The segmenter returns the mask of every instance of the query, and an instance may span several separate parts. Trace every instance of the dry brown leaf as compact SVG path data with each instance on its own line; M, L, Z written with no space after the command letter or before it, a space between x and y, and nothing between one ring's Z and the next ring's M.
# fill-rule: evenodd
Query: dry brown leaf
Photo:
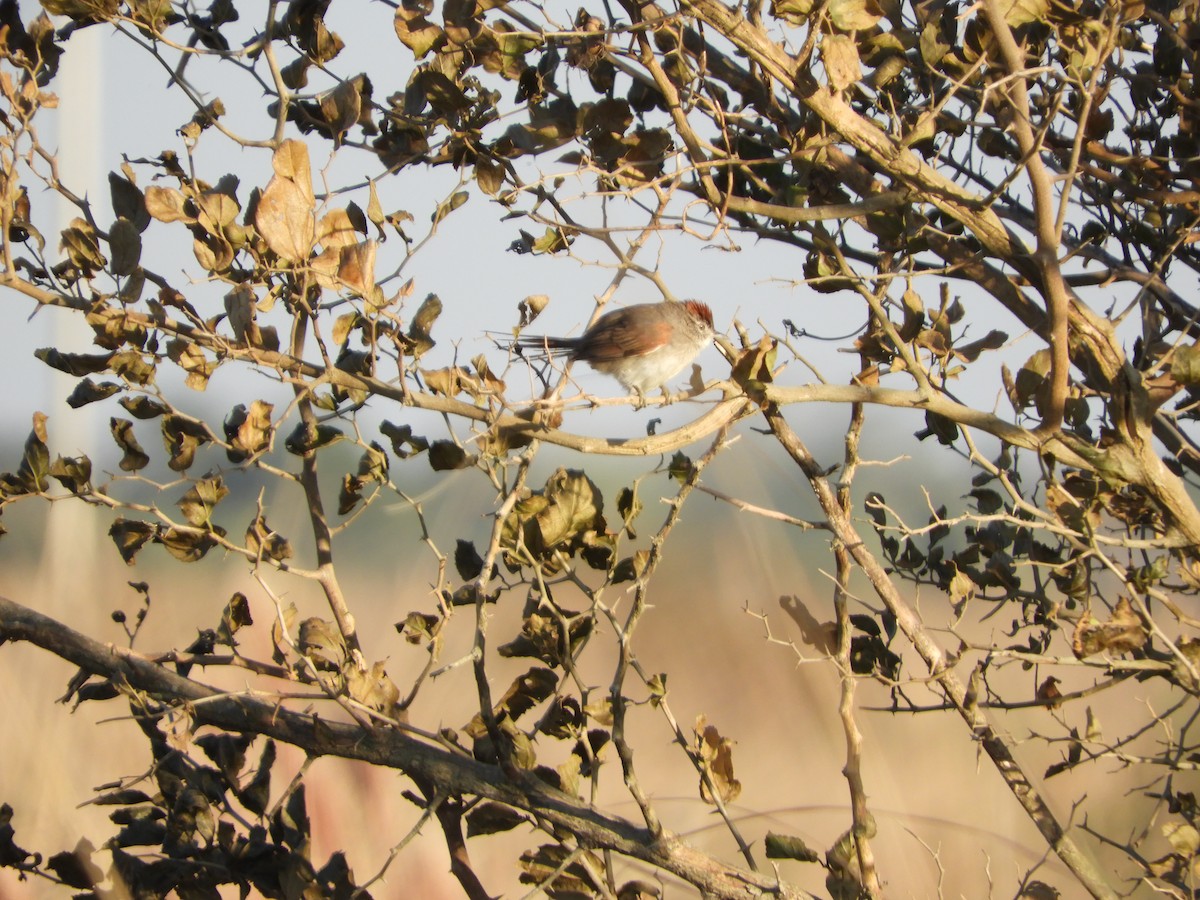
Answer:
M347 210L340 208L331 210L322 217L317 227L316 240L325 250L336 249L353 245L358 241L358 235Z
M700 778L700 796L704 802L715 805L716 801L709 787L710 780L715 788L719 799L723 803L733 802L740 794L742 785L734 776L732 757L732 749L733 743L730 739L722 737L716 727L708 724L705 715L699 715L694 728L697 756L703 769L709 775L709 779Z
M1062 693L1057 686L1060 682L1055 676L1048 676L1039 686L1036 692L1036 697L1039 701L1052 708L1058 708L1061 704Z
M261 342L261 333L256 322L256 297L248 282L242 282L224 296L226 313L236 341L258 346Z
M355 293L361 295L368 295L375 287L374 273L377 242L372 239L350 246L342 247L339 252L338 277L340 283Z
M1079 660L1101 652L1120 654L1139 649L1146 643L1146 636L1141 619L1133 609L1127 597L1121 597L1107 623L1098 622L1090 613L1082 616L1076 626L1072 641L1072 651Z
M311 200L306 195L303 189L293 181L276 176L271 181L259 200L255 218L255 226L272 251L285 261L297 262L307 259L313 244L315 233Z
M830 88L836 92L840 92L862 79L862 72L858 50L853 40L846 35L832 34L826 36L821 43L821 56L829 82Z
M281 177L294 181L303 186L308 186L309 199L312 200L311 185L311 173L308 150L303 142L296 140L287 140L282 143L273 156L272 165L274 172Z
M147 210L152 217L162 222L191 221L191 217L184 211L185 199L179 191L172 188L166 188L159 186L149 186L145 192L145 201Z
M260 198L255 215L255 226L273 252L286 261L298 262L308 258L315 239L314 209L315 205L307 147L301 141L289 140L282 144L271 159L275 174Z

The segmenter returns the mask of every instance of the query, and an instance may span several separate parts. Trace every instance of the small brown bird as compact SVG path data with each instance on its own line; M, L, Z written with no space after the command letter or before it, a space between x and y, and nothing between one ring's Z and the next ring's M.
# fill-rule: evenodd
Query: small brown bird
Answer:
M541 349L549 356L566 355L573 361L582 360L598 371L615 377L626 389L633 390L641 397L649 390L662 387L694 359L699 352L713 340L714 332L712 313L706 304L688 300L635 305L607 312L579 337L569 338L523 335L517 341L519 347Z

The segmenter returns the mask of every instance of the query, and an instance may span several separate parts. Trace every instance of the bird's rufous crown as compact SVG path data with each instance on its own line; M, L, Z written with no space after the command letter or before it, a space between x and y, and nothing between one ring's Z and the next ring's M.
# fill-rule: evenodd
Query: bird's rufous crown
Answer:
M683 301L683 306L695 317L705 322L710 328L714 327L713 318L711 310L706 304L693 300Z

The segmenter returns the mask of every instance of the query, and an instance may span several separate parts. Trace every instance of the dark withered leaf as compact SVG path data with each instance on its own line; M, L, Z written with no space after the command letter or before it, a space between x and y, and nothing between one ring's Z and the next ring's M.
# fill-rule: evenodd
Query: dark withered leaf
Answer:
M428 457L431 467L435 471L441 471L456 470L466 468L474 464L476 458L451 440L437 440L430 444L428 451Z
M270 831L272 839L295 849L307 849L310 833L310 825L307 811L305 787L302 783L298 788L289 795L286 803L277 810L272 820Z
M8 494L12 495L44 492L49 486L50 465L46 425L47 417L44 413L36 412L33 416L32 428L25 442L21 463L16 474L4 473L0 475L0 494Z
M578 698L560 695L553 699L538 725L538 730L560 740L576 737L582 730L587 722Z
M150 523L137 520L130 520L118 517L113 523L108 532L125 562L131 566L137 553L156 534L157 530L156 526Z
M260 400L254 400L248 408L242 404L236 405L224 422L223 429L228 442L227 455L231 462L240 463L262 453L268 449L272 439L274 428L271 417L274 409L273 404Z
M457 539L454 560L458 575L465 581L471 581L477 578L482 573L484 561L471 541Z
M97 682L82 685L76 693L76 705L88 702L104 701L113 699L120 695L118 688L109 682Z
M145 385L154 381L155 367L140 351L131 349L116 352L109 358L109 368L114 373L137 385Z
M353 877L353 873L343 851L333 852L325 865L316 874L315 879L322 896L336 900L372 900L372 895L364 890L360 890Z
M485 801L474 808L467 815L467 837L499 833L507 831L527 821L525 815L505 805L491 801Z
M118 823L125 825L112 840L118 847L131 847L142 846L155 847L162 844L167 832L166 825L159 818L148 815L134 818L127 823Z
M157 539L169 553L177 559L184 562L194 562L203 558L216 544L211 534L206 531L197 531L172 528L168 528L158 534Z
M252 625L253 621L247 597L242 592L234 592L223 611L221 621L217 630L217 642L229 646L235 646L234 636L240 628Z
M116 215L130 221L140 233L147 228L151 220L147 210L143 193L130 179L111 171L108 176L113 210Z
M56 853L48 859L46 865L52 871L67 885L74 888L89 890L105 880L104 871L90 860L95 848L85 839L81 839L73 851Z
M500 646L497 651L502 657L526 657L539 659L548 665L557 666L562 662L564 651L574 651L592 632L594 624L591 616L584 613L566 617L566 634L557 616L544 603L536 613L530 615L523 621L521 633L513 640Z
M93 798L90 803L96 805L119 805L124 806L151 802L152 798L144 792L136 789L122 789L104 793Z
M34 356L51 367L70 375L79 376L101 372L108 369L112 353L93 354L65 353L55 348L41 348L34 351Z
M385 420L380 426L380 430L391 442L392 450L399 458L404 459L428 449L429 443L425 438L413 435L410 425L397 425Z
M636 539L637 535L633 527L633 523L644 507L637 494L638 484L629 487L623 488L618 495L617 502L617 507L626 531L630 538Z
M202 479L193 484L177 502L178 506L189 524L198 527L212 527L212 513L215 508L229 493L229 489L224 483L222 477L218 476L213 478Z
M257 770L250 782L236 792L239 802L254 814L262 815L268 807L269 801L270 775L276 756L275 742L269 739L264 745Z
M293 454L300 455L328 446L344 438L344 434L334 426L322 424L311 430L301 421L289 435L285 442L286 449Z
M404 621L396 623L395 627L398 632L404 635L407 642L414 645L428 642L436 638L444 623L443 619L438 616L413 611L408 614Z
M526 712L552 695L557 687L559 678L553 670L542 667L534 667L515 679L495 706L494 713L499 719L502 713L508 721L513 722ZM472 737L479 738L487 733L482 717L477 714L463 730Z
M218 733L197 736L193 741L217 767L230 784L236 784L239 775L245 763L245 753L253 739L252 735L241 734L237 735Z
M817 862L820 858L820 854L808 847L802 839L798 837L768 832L765 841L765 853L768 859L791 859L803 862Z
M434 294L428 294L413 317L409 327L408 336L414 340L421 338L430 339L432 327L441 314L443 307L439 297Z
M257 516L247 528L245 535L247 548L257 555L261 553L262 557L280 562L292 558L293 550L288 540L269 526L265 516Z
M298 638L298 649L313 662L317 668L329 671L340 671L346 659L347 652L344 640L334 622L313 617L301 621Z
M123 456L118 465L123 471L130 472L136 471L148 465L150 460L138 441L133 431L133 424L130 420L113 417L110 421L110 429L114 439L123 452Z
M140 420L152 419L168 413L169 409L163 404L143 394L129 397L122 397L118 402L129 414Z
M545 844L535 850L525 851L518 860L522 870L519 879L523 884L543 885L553 877L553 888L550 892L554 900L578 900L595 896L598 892L589 871L594 872L604 872L603 862L593 853L588 852L589 862L588 867L578 861L567 863L571 852L568 848L555 844Z
M50 476L54 478L66 489L74 493L81 493L86 491L89 487L92 468L91 460L86 456L71 458L59 456L49 468L48 472Z
M67 398L68 405L72 408L79 408L87 404L105 399L120 391L121 386L113 382L102 382L98 384L87 378L83 378Z
M172 471L181 472L186 471L194 462L198 448L211 439L203 424L179 415L164 415L161 422L161 429L164 446L170 455L168 466Z

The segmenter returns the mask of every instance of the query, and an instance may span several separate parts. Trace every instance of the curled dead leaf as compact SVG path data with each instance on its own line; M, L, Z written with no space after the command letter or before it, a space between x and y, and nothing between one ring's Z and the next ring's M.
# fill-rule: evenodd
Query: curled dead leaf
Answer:
M1080 617L1073 634L1072 649L1075 656L1080 659L1102 652L1121 654L1140 649L1145 643L1147 638L1141 619L1133 609L1128 598L1122 597L1115 606L1108 622L1100 623L1089 612Z
M734 776L732 757L733 741L721 736L717 728L708 724L705 715L699 715L694 726L695 744L694 751L703 771L709 777L700 779L700 797L705 802L716 806L717 798L723 803L730 803L739 796L742 788L741 783ZM715 798L709 785L710 780L717 793Z
M1049 707L1054 708L1058 708L1061 704L1062 693L1057 686L1061 681L1053 676L1049 676L1037 687L1036 696L1037 700Z

